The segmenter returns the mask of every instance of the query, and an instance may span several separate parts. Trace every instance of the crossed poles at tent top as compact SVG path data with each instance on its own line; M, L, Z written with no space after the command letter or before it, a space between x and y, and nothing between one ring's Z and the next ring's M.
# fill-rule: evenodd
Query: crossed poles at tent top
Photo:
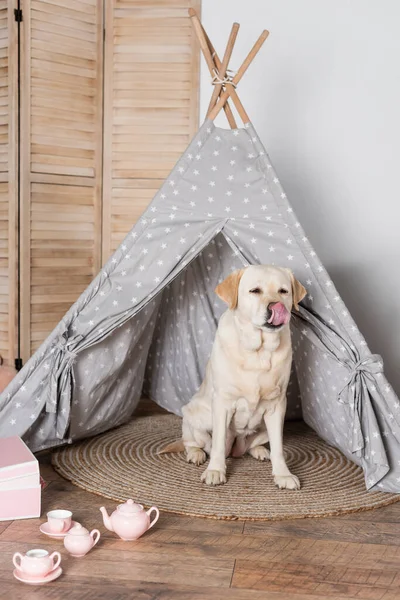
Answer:
M211 75L214 88L207 113L207 119L214 120L223 107L231 128L237 128L236 122L231 108L228 99L231 98L236 109L244 124L248 123L250 120L240 100L236 91L236 87L270 33L266 30L263 31L249 53L241 66L234 76L231 76L228 67L240 25L236 23L233 24L223 58L221 62L194 9L189 9L189 14L191 21L200 43L201 48Z

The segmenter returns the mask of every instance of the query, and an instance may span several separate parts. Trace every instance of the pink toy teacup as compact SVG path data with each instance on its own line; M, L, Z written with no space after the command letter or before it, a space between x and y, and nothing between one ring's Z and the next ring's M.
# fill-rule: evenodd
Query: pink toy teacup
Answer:
M47 513L48 525L49 531L53 533L61 533L67 531L71 526L72 512L68 510L64 510L56 509L57 510L52 510Z
M50 555L45 549L34 549L28 551L24 556L18 552L13 555L13 562L16 568L24 575L32 577L44 577L57 569L61 561L61 556L59 552L54 552Z

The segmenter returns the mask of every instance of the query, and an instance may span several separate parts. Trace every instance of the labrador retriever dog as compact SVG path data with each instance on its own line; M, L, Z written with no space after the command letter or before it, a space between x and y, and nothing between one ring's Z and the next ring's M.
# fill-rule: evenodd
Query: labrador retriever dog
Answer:
M291 371L292 353L289 323L292 307L298 310L298 305L307 292L289 269L266 265L246 267L230 274L215 290L218 296L228 304L228 310L221 316L211 354L202 385L187 405L183 407L182 442L165 448L164 452L185 450L187 461L201 466L210 454L209 465L200 477L202 481L212 486L226 483L226 456L238 457L247 453L258 460L271 460L275 484L280 488L299 489L300 483L297 477L290 472L286 464L283 451L283 427L286 408L286 392ZM268 441L270 445L270 451L264 446Z

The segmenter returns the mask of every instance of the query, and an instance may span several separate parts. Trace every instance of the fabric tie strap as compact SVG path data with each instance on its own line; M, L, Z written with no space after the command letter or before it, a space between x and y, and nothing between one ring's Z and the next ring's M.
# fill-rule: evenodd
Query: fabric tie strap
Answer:
M68 339L68 332L64 332L59 338L52 350L52 357L50 367L49 389L46 404L46 412L52 413L56 413L56 434L59 439L63 438L68 426L69 421L71 397L72 393L72 367L78 354L71 349L76 347L83 338L82 334Z
M362 427L362 416L361 418L363 392L368 394L368 382L375 383L375 375L383 372L383 361L380 355L374 354L360 360L354 365L346 383L338 395L339 402L343 404L348 404L352 412L352 453L358 452L364 449L365 443Z

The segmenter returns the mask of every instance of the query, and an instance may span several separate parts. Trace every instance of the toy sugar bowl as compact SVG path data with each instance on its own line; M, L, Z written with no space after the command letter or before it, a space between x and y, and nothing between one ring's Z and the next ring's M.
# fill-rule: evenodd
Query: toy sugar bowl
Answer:
M64 546L71 555L75 557L82 557L86 555L100 539L100 533L96 528L90 532L79 523L76 523L68 532L64 539Z
M159 512L157 508L153 507L146 511L142 505L134 503L132 499L128 499L125 503L118 505L115 511L109 516L104 506L100 508L103 516L103 521L106 528L116 533L122 540L127 541L137 540L142 535L156 523L159 517ZM153 510L156 514L151 522L150 515Z

